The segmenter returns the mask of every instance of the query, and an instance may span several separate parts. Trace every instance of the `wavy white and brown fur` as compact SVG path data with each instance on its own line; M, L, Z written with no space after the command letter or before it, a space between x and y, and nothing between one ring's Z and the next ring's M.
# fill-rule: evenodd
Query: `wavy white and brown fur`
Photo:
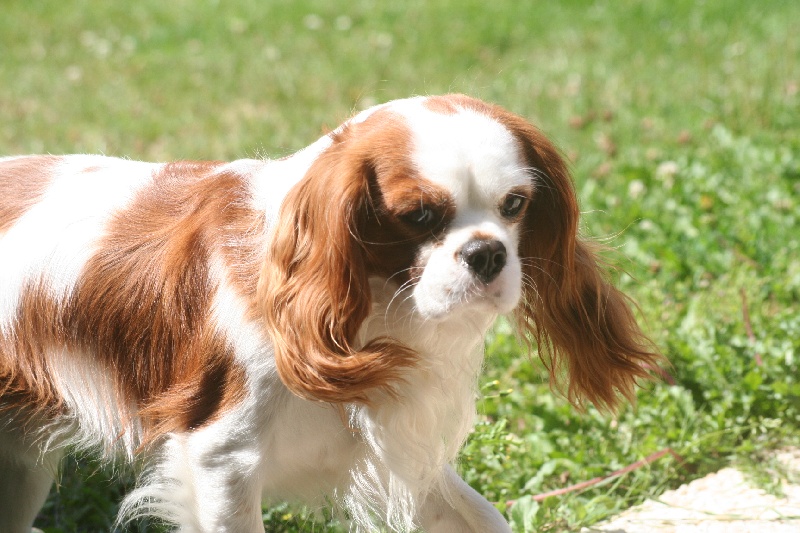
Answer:
M499 314L512 314L523 338L535 345L555 377L564 374L568 398L613 408L622 397L633 397L635 383L657 359L635 322L625 297L607 282L591 246L577 238L579 209L566 165L553 145L527 121L497 107L462 95L403 99L366 110L302 151L281 160L148 163L96 156L28 156L0 159L0 532L28 532L65 450L90 448L108 459L145 463L139 487L124 500L120 519L143 514L160 515L185 532L262 532L261 502L298 501L320 506L331 500L344 509L354 529L369 531L381 523L395 531L484 532L510 531L500 512L459 478L451 466L474 421L476 381L482 364L484 334Z

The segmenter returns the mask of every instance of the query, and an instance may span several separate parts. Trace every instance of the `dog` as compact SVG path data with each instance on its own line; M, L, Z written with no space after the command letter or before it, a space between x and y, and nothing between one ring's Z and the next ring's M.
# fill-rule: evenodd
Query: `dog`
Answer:
M8 157L0 160L0 532L28 532L48 493L64 450L91 450L106 459L142 465L138 486L123 500L118 521L146 514L160 517L183 532L263 532L262 503L284 501L337 506L355 531L506 532L511 528L498 510L459 477L452 465L473 424L484 337L497 316L508 315L528 347L535 346L554 379L566 376L561 392L574 403L590 402L610 410L633 395L659 357L637 324L627 297L610 284L596 246L578 237L579 209L566 163L552 143L528 121L499 107L461 94L397 100L365 110L303 150L279 160L149 163L89 155Z

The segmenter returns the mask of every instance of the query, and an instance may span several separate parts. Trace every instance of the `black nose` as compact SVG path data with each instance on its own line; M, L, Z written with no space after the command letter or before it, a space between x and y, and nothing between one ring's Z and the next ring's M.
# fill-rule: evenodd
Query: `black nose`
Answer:
M499 240L490 240L476 239L468 242L464 245L461 251L461 258L475 275L484 283L488 283L495 279L502 270L506 263L507 254L505 246Z

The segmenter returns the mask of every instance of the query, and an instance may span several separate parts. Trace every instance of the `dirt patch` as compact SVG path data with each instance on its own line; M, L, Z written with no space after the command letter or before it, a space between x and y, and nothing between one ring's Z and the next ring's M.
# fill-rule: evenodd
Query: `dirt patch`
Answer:
M752 485L740 471L733 468L726 468L663 494L656 500L649 500L618 515L609 521L581 530L584 532L631 533L800 533L800 484L783 482L783 496L774 496ZM786 476L794 480L800 472L800 448L779 452L777 458L779 463L795 475Z

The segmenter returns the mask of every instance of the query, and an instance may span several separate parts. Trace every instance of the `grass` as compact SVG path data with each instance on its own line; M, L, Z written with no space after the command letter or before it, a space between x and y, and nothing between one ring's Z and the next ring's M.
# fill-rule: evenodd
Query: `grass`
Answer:
M145 0L127 4L94 0L22 2L5 1L0 22L0 154L90 152L154 160L284 155L306 145L362 106L412 94L461 91L496 102L538 123L570 157L584 212L584 233L604 240L615 250L610 258L622 268L617 282L639 302L645 328L672 362L673 385L658 383L640 392L637 409L627 408L614 418L589 409L582 414L552 394L540 365L525 359L503 322L488 343L480 421L459 465L466 479L493 502L518 501L507 511L516 531L572 531L682 482L735 462L764 473L761 462L769 448L797 441L800 417L800 37L792 21L800 20L797 1L719 1L539 2L448 0L398 2L301 0L296 2ZM87 459L66 464L61 489L50 498L40 523L48 531L107 531L122 487ZM529 496L605 474L669 446L686 460L682 466L667 458L586 491L536 502ZM287 507L265 511L268 531L325 531L324 522Z

